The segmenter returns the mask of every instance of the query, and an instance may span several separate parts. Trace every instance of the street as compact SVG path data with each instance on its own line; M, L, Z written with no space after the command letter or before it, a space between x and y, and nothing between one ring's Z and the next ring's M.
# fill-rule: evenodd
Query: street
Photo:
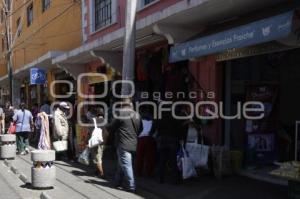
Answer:
M18 172L24 174L28 179L28 185L20 180L17 175L10 171L8 167L4 165L3 161L0 162L0 172L1 180L0 184L2 193L0 198L7 199L11 199L20 198L29 199L41 198L41 194L46 194L49 198L56 199L61 199L70 198L74 199L95 198L109 198L113 199L118 198L138 199L142 198L153 199L171 199L175 198L196 199L239 199L242 195L244 199L283 199L287 198L287 187L278 186L238 176L231 176L220 180L216 179L212 176L207 175L201 176L195 179L189 180L179 185L174 185L167 183L161 184L154 178L137 178L137 193L133 194L117 189L113 186L112 181L115 171L115 164L114 160L108 159L104 161L105 170L107 174L107 180L100 179L94 176L94 168L76 163L57 161L55 165L57 169L56 178L56 184L54 189L46 190L35 190L30 187L31 166L30 155L26 156L18 156L11 164L16 166Z
M12 187L8 183L4 177L0 174L0 188L1 192L0 197L2 199L21 199L21 198Z

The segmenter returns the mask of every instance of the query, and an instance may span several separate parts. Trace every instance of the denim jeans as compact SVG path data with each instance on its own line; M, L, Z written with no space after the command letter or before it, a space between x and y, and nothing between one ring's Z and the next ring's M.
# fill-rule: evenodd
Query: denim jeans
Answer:
M17 149L19 153L23 152L29 145L28 136L29 136L29 132L17 132L16 135Z
M132 164L134 155L134 152L130 152L119 148L117 149L118 165L117 172L115 178L116 184L118 185L122 185L123 180L125 180L126 187L124 187L131 190L135 190L136 189L135 185L135 181L134 176Z

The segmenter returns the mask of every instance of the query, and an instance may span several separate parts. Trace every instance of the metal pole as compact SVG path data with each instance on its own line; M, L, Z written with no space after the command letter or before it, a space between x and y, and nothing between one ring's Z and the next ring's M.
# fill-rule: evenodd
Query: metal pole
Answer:
M13 105L13 74L12 70L11 53L10 51L7 56L9 57L7 59L8 71L9 86L10 100L11 104Z
M295 130L295 161L299 160L298 159L298 125L300 125L300 121L296 121Z
M11 4L9 5L5 4L6 7L5 12L5 37L6 41L7 57L6 56L7 64L7 68L9 83L9 89L10 101L12 105L13 103L13 80L12 57L11 40L11 32L10 25L8 21L9 20L8 18L11 14L12 5ZM11 17L9 18L11 19ZM11 20L9 21L11 22Z
M125 29L125 36L124 40L123 57L122 79L128 81L132 81L134 80L135 50L135 37L136 23L135 23L137 4L137 0L126 0L126 8ZM131 92L129 84L128 85L125 81L122 85L121 95L124 96L125 95L129 95Z

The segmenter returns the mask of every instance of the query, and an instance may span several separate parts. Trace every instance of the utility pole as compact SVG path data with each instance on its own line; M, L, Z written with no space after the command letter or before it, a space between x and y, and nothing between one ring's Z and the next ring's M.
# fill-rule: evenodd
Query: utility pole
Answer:
M123 52L123 63L122 76L122 80L128 81L132 81L134 80L135 58L135 48L136 22L136 18L137 0L126 0L126 9L125 30L125 34ZM129 95L132 91L130 90L131 88L129 84L125 82L126 83L122 83L122 87L121 94L122 96L127 95Z
M9 84L9 97L10 95L9 101L10 99L11 104L13 104L13 80L12 61L12 45L11 40L12 36L11 27L9 20L10 16L11 18L12 1L3 1L4 5L4 9L5 17L4 22L5 20L5 31L6 49L7 53L6 54L7 69Z

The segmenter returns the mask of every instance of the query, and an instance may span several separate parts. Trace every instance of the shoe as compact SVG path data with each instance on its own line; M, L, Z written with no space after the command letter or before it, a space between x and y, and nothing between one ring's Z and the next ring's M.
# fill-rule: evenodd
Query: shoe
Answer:
M24 151L23 151L19 154L21 155L25 155L28 154Z
M131 193L136 194L136 189L124 189L124 191Z
M28 155L30 153L30 149L29 148L25 148L25 151Z
M122 187L122 183L117 182L113 182L113 187L117 188L121 188Z
M98 175L98 177L104 180L106 180L108 178L104 175Z

